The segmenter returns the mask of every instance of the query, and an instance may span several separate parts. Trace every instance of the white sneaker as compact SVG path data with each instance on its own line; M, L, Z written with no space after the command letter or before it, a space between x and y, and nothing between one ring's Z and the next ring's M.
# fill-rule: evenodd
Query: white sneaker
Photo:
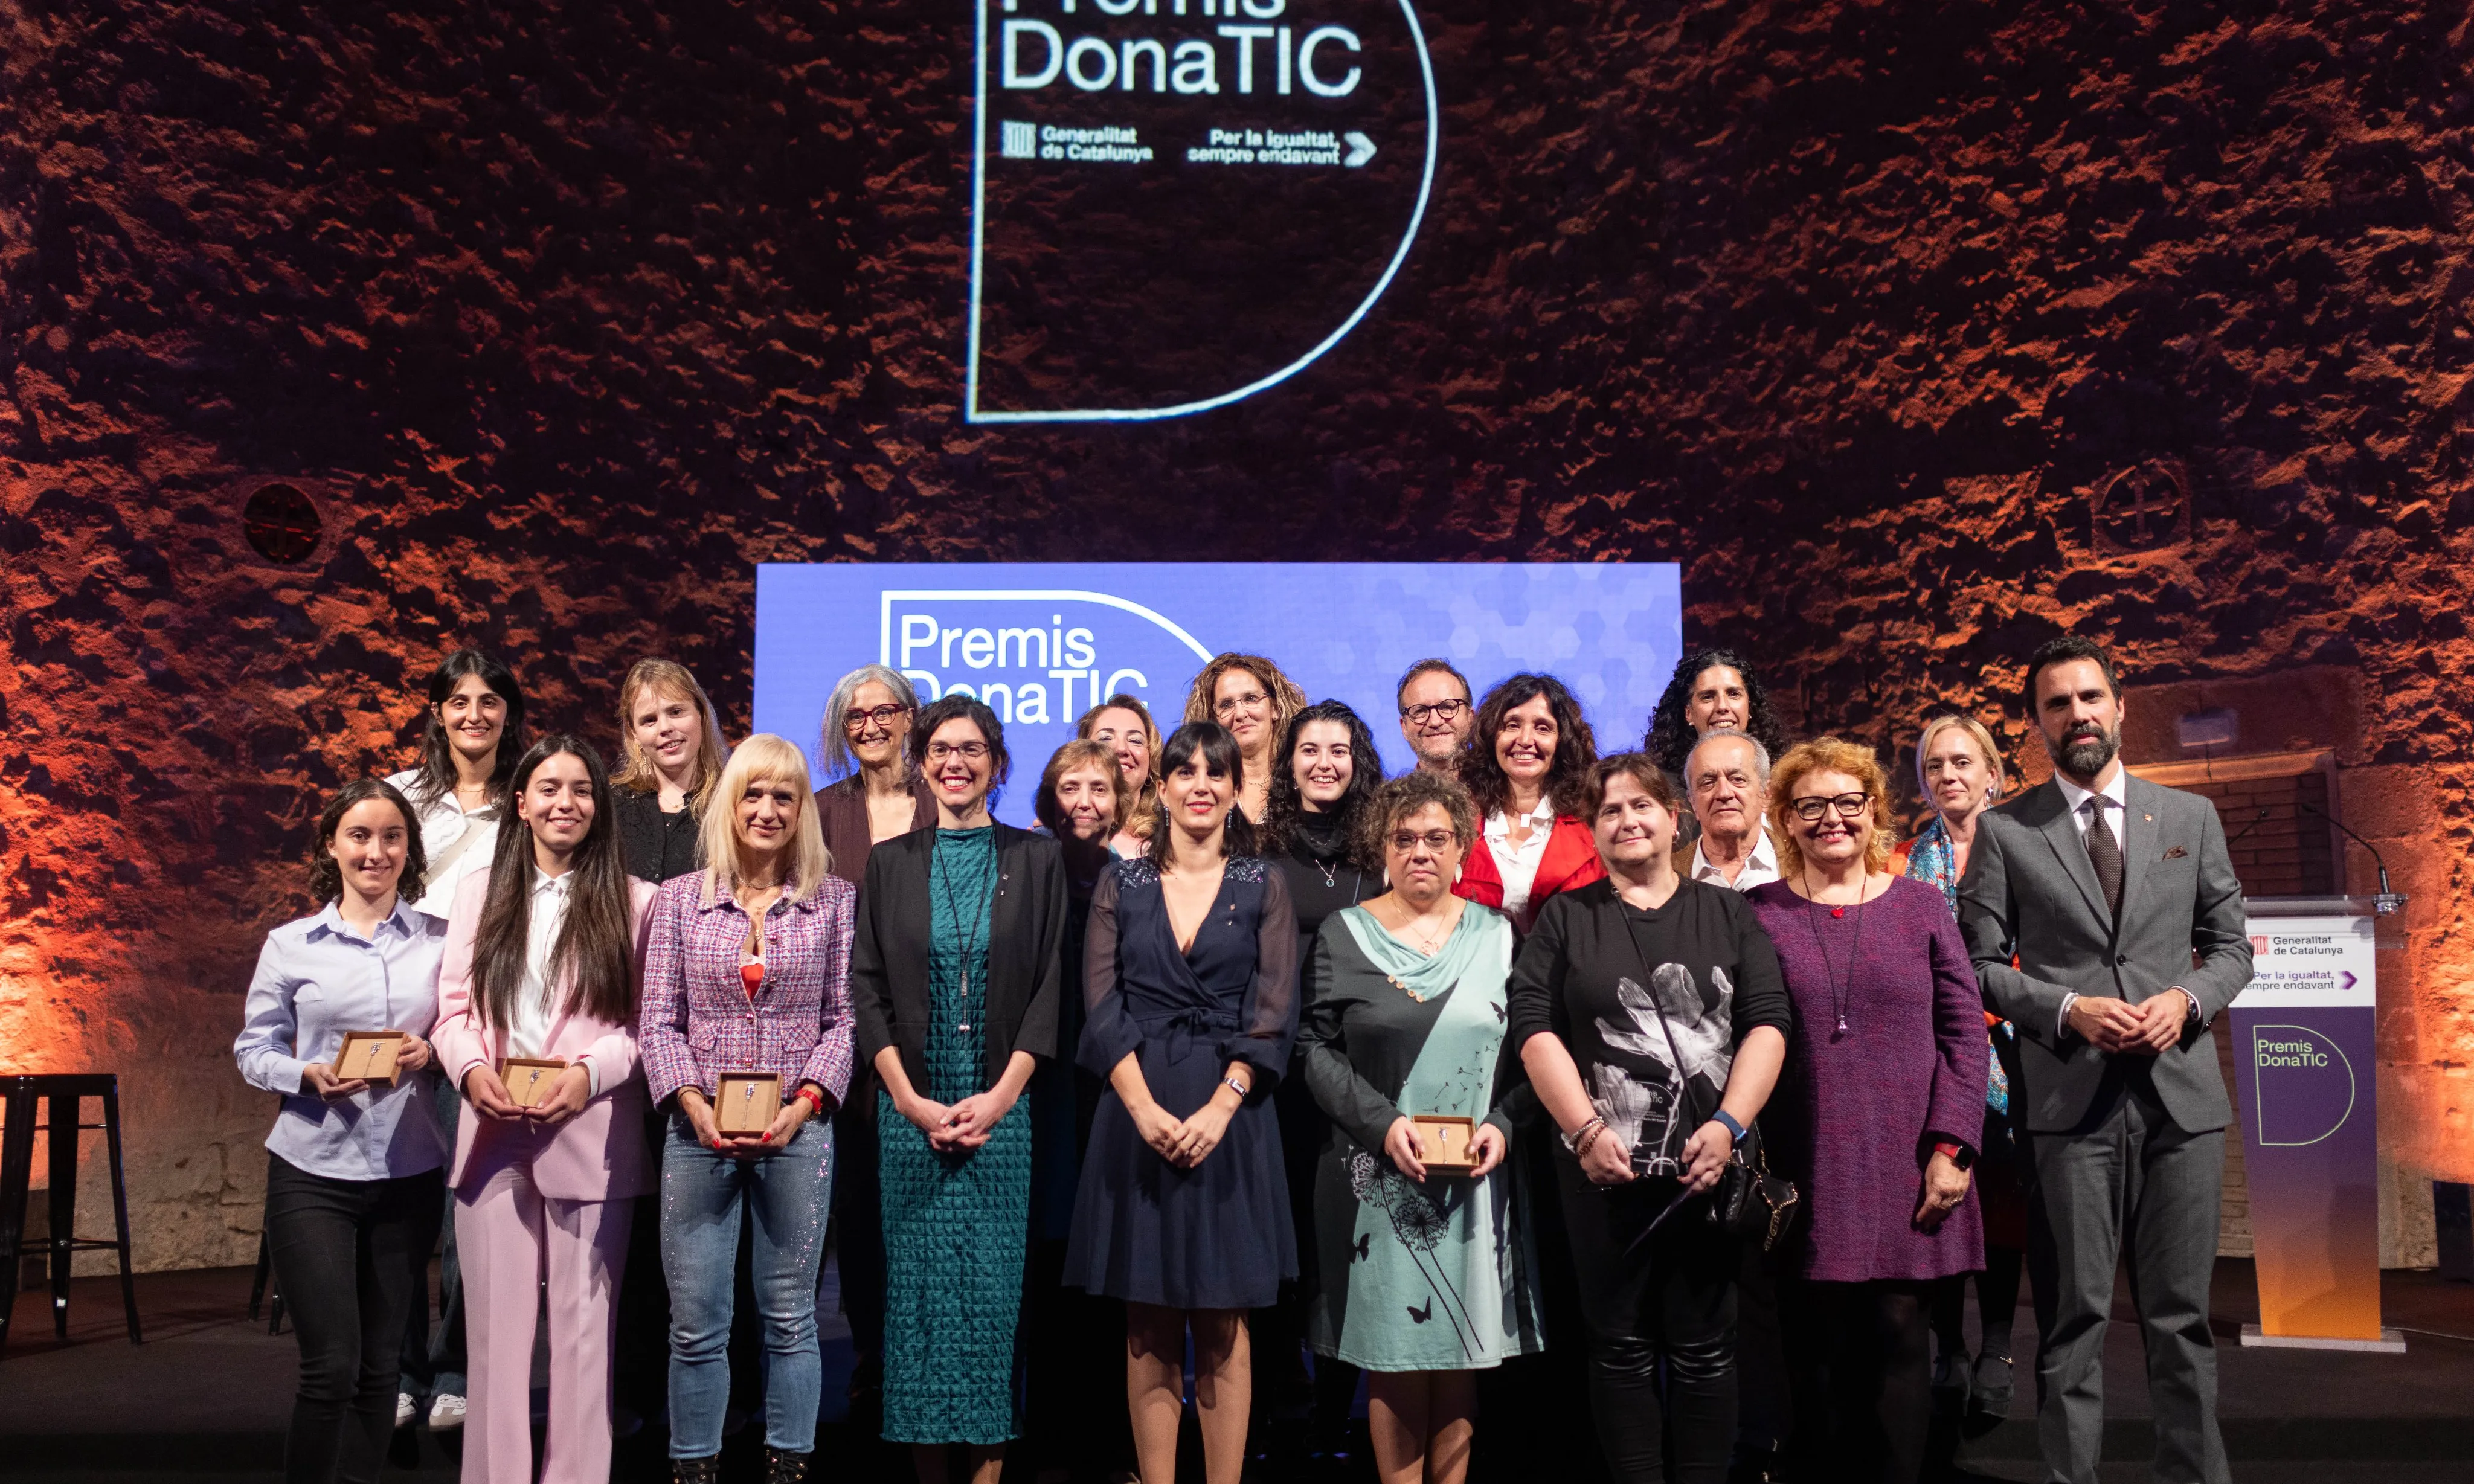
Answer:
M409 1393L400 1392L396 1402L395 1424L399 1429L408 1424L416 1418L416 1408L414 1399Z
M467 1411L467 1399L461 1395L441 1394L433 1401L429 1415L429 1427L434 1432L460 1428L465 1423Z

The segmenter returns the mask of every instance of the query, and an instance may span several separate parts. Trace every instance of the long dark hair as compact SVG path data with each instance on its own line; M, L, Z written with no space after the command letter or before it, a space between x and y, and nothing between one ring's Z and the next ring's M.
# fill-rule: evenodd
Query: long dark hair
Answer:
M489 690L504 700L506 711L490 781L492 800L505 801L518 756L525 750L524 700L520 683L511 669L482 650L468 648L452 652L441 661L430 676L419 771L409 792L425 805L454 791L458 777L449 734L439 718L439 711L466 675L478 675Z
M550 984L571 975L571 987L563 1010L612 1023L630 1023L636 1014L629 884L617 833L617 810L606 768L597 753L579 738L558 733L534 743L512 767L506 798L519 798L538 767L562 753L577 757L587 768L594 803L594 816L574 860L572 884L565 920L544 969ZM513 1024L527 970L531 902L538 874L531 829L514 816L512 805L497 833L489 885L480 914L473 956L473 1001L484 1025L501 1029Z
M1699 676L1710 669L1721 667L1735 670L1744 680L1748 717L1743 728L1774 758L1785 749L1784 734L1756 670L1736 650L1710 646L1686 655L1677 666L1652 715L1640 747L1673 775L1680 776L1699 736L1686 720L1686 708Z
M1224 834L1224 859L1259 855L1255 829L1233 800L1243 788L1243 758L1233 736L1215 721L1188 721L1170 736L1156 758L1157 771L1162 780L1200 750L1208 773L1228 778L1232 792ZM1164 792L1155 806L1154 826L1147 848L1147 859L1155 865L1166 866L1170 862L1172 834Z
M1288 723L1273 762L1265 817L1259 832L1259 846L1265 855L1280 855L1293 845L1305 811L1293 765L1302 730L1311 722L1335 722L1346 728L1351 752L1351 778L1325 816L1338 827L1354 859L1355 824L1360 809L1383 783L1382 762L1366 722L1351 708L1338 700L1324 700L1303 709Z
M1465 742L1456 775L1471 795L1481 820L1508 808L1511 786L1494 754L1494 741L1509 712L1540 696L1545 697L1557 727L1557 746L1543 784L1556 815L1581 816L1587 810L1589 778L1596 758L1593 735L1575 697L1560 680L1548 674L1525 672L1512 675L1490 690L1480 704L1470 732Z
M383 780L365 778L347 783L326 806L317 821L311 848L310 890L321 904L338 900L342 893L342 870L332 852L333 839L344 815L360 802L380 798L397 809L407 831L407 855L396 890L400 901L418 901L424 894L427 864L417 815L403 794Z

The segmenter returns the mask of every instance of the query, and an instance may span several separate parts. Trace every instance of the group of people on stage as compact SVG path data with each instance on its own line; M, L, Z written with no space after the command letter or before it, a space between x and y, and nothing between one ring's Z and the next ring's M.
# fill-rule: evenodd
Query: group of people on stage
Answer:
M2213 809L2123 772L2120 679L2099 645L2064 637L2027 659L2024 694L2055 777L2007 801L2000 748L1980 721L1955 711L1925 719L1914 752L1929 820L1904 843L1875 751L1830 736L1788 744L1751 664L1723 648L1686 657L1636 749L1602 755L1580 702L1555 676L1521 672L1478 694L1447 661L1421 661L1398 682L1396 721L1418 766L1387 780L1366 718L1304 694L1266 657L1224 653L1203 669L1167 737L1140 699L1109 696L1040 769L1031 832L990 815L1014 767L1002 718L967 693L922 703L897 670L870 664L841 679L823 717L824 788L796 744L762 734L726 748L711 702L687 669L647 659L620 686L619 770L577 736L528 737L516 676L469 649L438 667L418 766L342 788L318 818L310 873L321 911L268 935L234 1053L248 1081L283 1098L270 1148L267 1233L303 1353L286 1471L294 1481L376 1479L443 1213L451 1218L470 1341L467 1479L528 1481L536 1300L546 1288L550 1383L543 1480L604 1480L632 1313L667 1314L668 1448L678 1480L712 1480L751 1357L731 1343L742 1287L757 1313L767 1480L806 1476L822 1390L814 1306L829 1230L884 1438L912 1447L920 1479L997 1479L1007 1444L1047 1415L1090 1440L1112 1413L1145 1484L1172 1484L1188 1375L1211 1484L1240 1477L1256 1381L1301 1376L1343 1418L1363 1374L1376 1468L1386 1484L1458 1484L1472 1454L1477 1373L1557 1345L1581 1348L1598 1443L1616 1479L1916 1479L1935 1397L1999 1418L2012 1399L2011 1322L2023 1267L2034 1280L2043 1442L2054 1477L2093 1482L2101 1440L2100 1357L2118 1255L2132 1261L2165 1475L2223 1480L2206 1299L2228 1109L2207 1027L2250 978L2240 891ZM341 1038L377 1030L400 1036L392 1083L338 1077ZM1544 1301L1554 1281L1578 1290L1566 1322Z

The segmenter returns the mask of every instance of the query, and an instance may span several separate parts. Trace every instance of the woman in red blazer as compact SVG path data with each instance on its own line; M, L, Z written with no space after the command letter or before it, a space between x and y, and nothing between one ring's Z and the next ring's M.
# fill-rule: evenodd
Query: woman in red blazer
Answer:
M1606 874L1586 816L1589 777L1596 759L1592 735L1576 700L1559 680L1544 674L1519 673L1497 684L1485 695L1459 760L1458 775L1478 807L1484 848L1470 850L1454 893L1506 912L1524 934L1547 897L1598 880Z
M467 877L455 900L439 983L440 1018L431 1035L443 1068L466 1092L449 1181L453 1190L473 1353L464 1480L527 1484L533 1479L529 1397L537 1291L547 1275L551 1403L541 1477L545 1484L607 1480L610 1466L612 1344L633 1199L651 1190L655 1172L642 1133L647 1107L634 1031L643 928L656 888L626 874L607 772L592 747L571 737L552 736L527 750L509 782L513 821L499 832L490 867ZM518 1099L503 1072L507 1057L564 1062L542 1096Z

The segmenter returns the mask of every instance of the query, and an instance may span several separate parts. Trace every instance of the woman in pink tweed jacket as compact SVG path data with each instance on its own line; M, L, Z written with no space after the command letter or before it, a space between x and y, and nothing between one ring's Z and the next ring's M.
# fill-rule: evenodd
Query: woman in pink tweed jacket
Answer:
M821 1381L813 1300L829 1205L833 1111L847 1089L853 1057L849 971L856 889L831 875L803 755L784 739L760 733L740 744L708 796L701 828L707 869L668 880L656 896L648 936L638 1038L650 1096L672 1114L661 1170L663 1260L671 1295L670 1451L678 1480L716 1479L730 1378L726 1350L733 1313L733 1271L742 1219L753 1221L754 1286L768 1355L765 1395L768 1484L800 1484L813 1449ZM722 1075L746 1072L777 1075L785 1098L763 1136L732 1137L718 1133L710 1104Z

